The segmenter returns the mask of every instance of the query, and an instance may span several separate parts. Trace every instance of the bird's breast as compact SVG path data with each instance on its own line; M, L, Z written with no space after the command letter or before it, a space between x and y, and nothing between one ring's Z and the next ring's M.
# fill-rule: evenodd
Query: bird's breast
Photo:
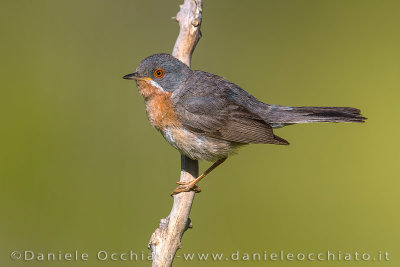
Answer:
M171 99L172 93L164 91L159 88L155 86L151 83L146 81L138 81L138 85L140 93L142 94L145 100L146 106L146 111L150 124L160 131L164 131L165 127L177 127L181 125L181 124L174 110L174 107Z

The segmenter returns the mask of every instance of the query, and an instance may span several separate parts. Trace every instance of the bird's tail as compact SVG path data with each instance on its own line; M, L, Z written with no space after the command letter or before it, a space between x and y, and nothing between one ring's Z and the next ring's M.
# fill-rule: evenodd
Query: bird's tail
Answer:
M268 121L277 127L286 125L290 124L301 123L328 122L347 122L351 123L355 122L360 123L364 122L366 118L362 116L359 109L347 107L297 107L275 106L271 105L268 114Z

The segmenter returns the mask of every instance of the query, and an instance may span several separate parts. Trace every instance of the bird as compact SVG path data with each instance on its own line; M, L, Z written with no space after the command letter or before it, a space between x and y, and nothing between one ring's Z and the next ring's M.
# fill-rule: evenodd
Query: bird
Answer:
M218 166L222 163L240 147L249 144L266 144L289 145L288 141L274 134L274 129L294 124L321 122L334 122L363 123L367 119L362 116L359 109L348 107L322 107L306 106L294 107L268 104L260 101L237 85L215 74L192 69L178 59L167 53L158 53L150 56L142 60L134 73L124 75L123 79L134 80L145 102L146 112L151 125L160 132L167 142L183 154L194 160L202 160L214 162L208 169L194 180L187 182L177 182L178 186L171 195L191 191L200 192L201 190L197 183Z

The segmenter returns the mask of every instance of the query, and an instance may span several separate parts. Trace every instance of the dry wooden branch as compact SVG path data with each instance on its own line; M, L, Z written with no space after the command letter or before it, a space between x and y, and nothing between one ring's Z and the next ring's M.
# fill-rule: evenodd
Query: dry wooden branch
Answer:
M176 252L181 246L181 239L185 231L192 226L189 216L195 192L191 191L174 195L174 200L172 209L168 217L161 219L160 225L151 236L148 246L152 252L153 260L152 266L163 267L171 266ZM202 0L184 0L184 4L180 5L180 10L174 19L178 21L180 27L180 31L174 47L172 55L174 56L189 66L190 66L191 57L195 47L201 36L200 28L202 19ZM181 154L181 174L180 181L186 182L195 179L198 175L198 162Z

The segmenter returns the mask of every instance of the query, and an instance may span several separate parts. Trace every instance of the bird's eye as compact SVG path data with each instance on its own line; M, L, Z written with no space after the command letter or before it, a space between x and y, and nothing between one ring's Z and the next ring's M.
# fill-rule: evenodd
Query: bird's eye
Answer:
M154 76L155 78L159 78L160 79L164 77L165 73L164 69L162 68L157 68L154 72Z

